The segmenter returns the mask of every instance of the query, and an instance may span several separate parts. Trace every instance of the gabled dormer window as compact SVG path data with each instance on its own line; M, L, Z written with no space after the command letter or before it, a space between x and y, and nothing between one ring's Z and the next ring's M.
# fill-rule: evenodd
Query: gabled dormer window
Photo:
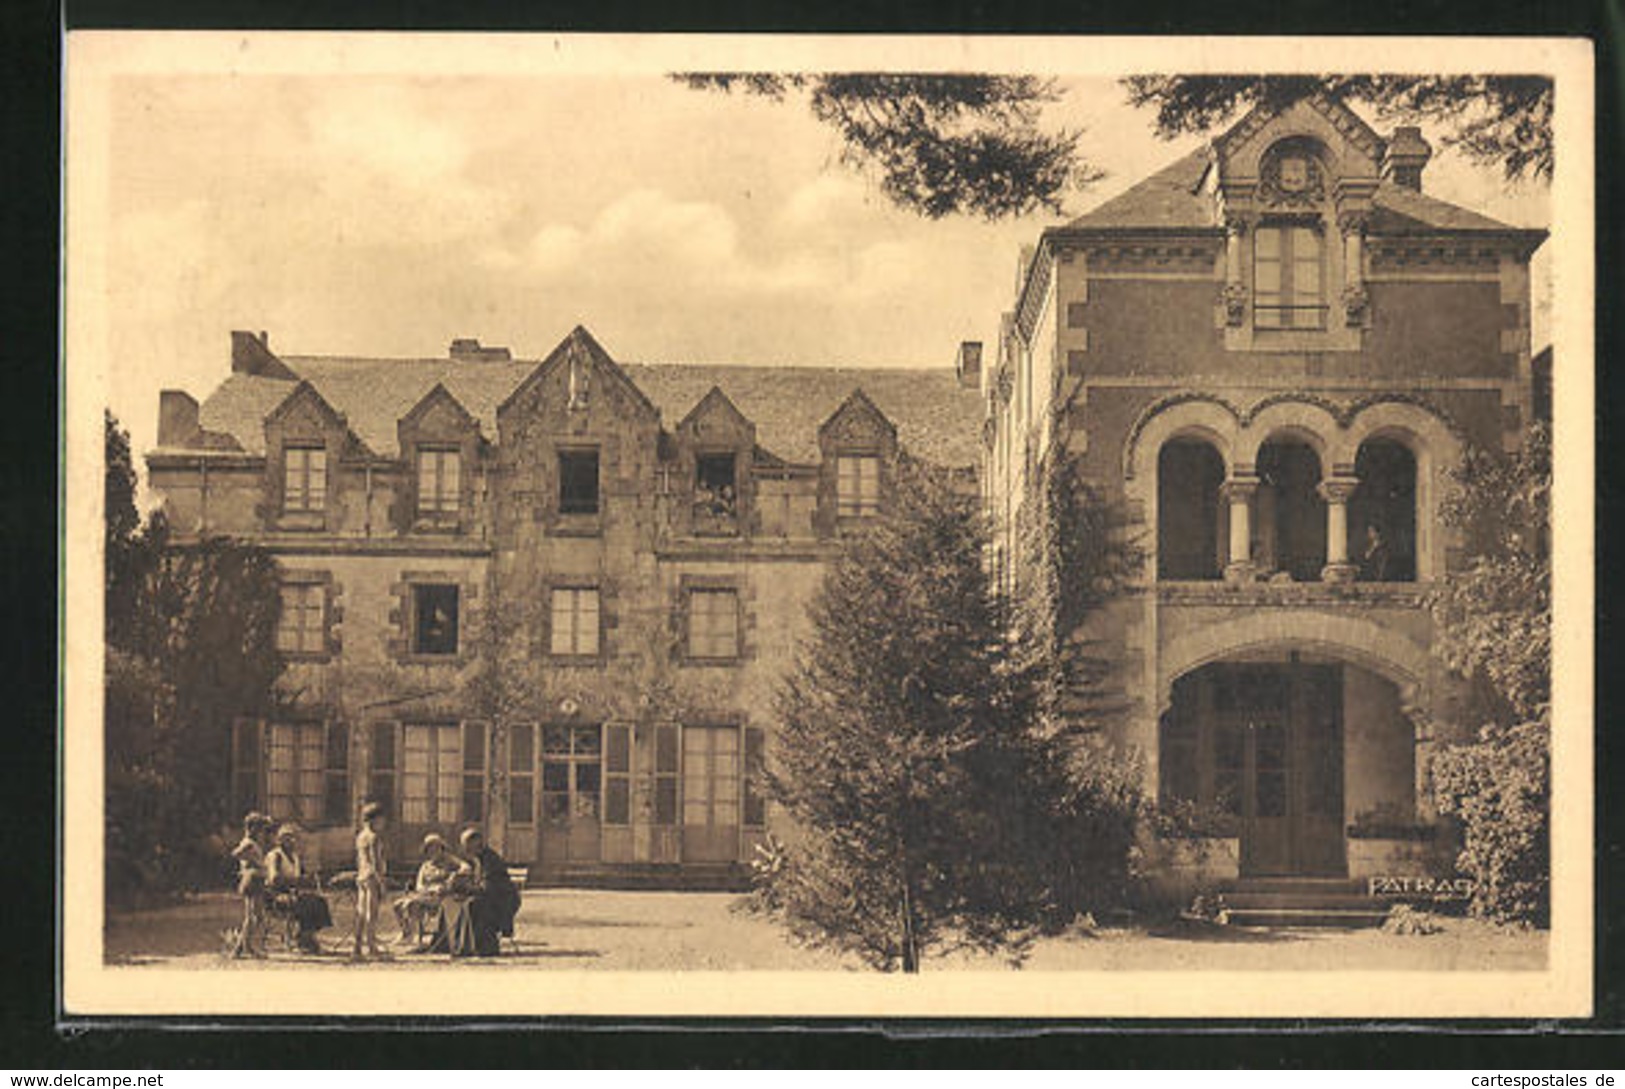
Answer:
M318 445L289 445L284 448L284 481L283 510L289 512L320 512L325 509L327 492L327 468L325 447Z
M880 457L874 454L844 454L837 457L837 515L843 518L869 517L878 513L880 502Z
M1254 240L1254 268L1255 324L1258 329L1321 329L1325 327L1327 307L1324 291L1323 249L1319 230L1308 225L1275 223L1258 226Z

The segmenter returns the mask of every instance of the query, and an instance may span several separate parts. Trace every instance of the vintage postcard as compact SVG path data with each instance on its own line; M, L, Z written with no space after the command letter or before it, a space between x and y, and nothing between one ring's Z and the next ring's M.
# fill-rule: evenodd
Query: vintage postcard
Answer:
M1544 1018L1588 1015L1592 1000L1592 57L1585 42L1540 39L1029 39L73 32L66 44L66 557L62 970L65 1015L261 1015Z

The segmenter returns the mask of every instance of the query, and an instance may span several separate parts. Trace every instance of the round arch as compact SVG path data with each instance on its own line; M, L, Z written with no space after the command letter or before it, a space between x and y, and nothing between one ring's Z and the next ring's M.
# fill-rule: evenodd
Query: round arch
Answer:
M1149 480L1154 474L1157 455L1165 443L1176 438L1200 438L1216 447L1228 470L1233 472L1234 454L1240 429L1239 413L1229 404L1217 398L1202 397L1161 401L1149 407L1135 423L1124 450L1123 469L1125 480Z
M1436 517L1439 505L1449 486L1449 472L1461 462L1464 445L1454 428L1434 410L1411 401L1383 400L1366 404L1355 411L1346 428L1338 435L1333 461L1343 471L1352 472L1361 446L1374 438L1399 442L1410 450L1416 462L1416 577L1423 580L1438 578L1445 569L1446 533Z
M1426 649L1408 637L1366 619L1318 611L1294 610L1265 610L1219 624L1204 625L1170 641L1158 656L1158 710L1168 708L1174 680L1203 666L1252 651L1274 648L1320 651L1381 675L1398 686L1405 705L1415 704L1429 674L1430 658Z
M1267 404L1253 414L1239 434L1235 451L1235 464L1256 465L1259 449L1268 441L1275 438L1287 438L1303 441L1313 449L1320 460L1322 479L1331 476L1335 463L1335 445L1340 423L1328 406L1305 400L1281 400Z

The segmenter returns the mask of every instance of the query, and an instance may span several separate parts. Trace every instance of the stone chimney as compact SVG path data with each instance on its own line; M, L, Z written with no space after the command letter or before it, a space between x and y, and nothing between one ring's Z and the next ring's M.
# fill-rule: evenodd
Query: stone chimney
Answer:
M960 346L956 360L956 373L960 386L968 388L979 389L982 357L982 343L978 341L963 341Z
M232 357L232 372L256 375L264 371L267 363L275 360L275 356L270 352L268 344L268 335L262 331L258 333L233 329L231 333Z
M159 447L183 447L191 445L200 433L199 403L186 392L178 390L161 390L160 395L158 434L157 442Z
M1402 126L1396 128L1388 141L1381 168L1383 177L1414 191L1421 191L1423 171L1430 159L1433 149L1422 136L1419 128L1414 126Z
M459 362L505 362L511 359L509 348L496 346L482 346L477 338L467 338L459 337L452 340L449 349L450 358Z

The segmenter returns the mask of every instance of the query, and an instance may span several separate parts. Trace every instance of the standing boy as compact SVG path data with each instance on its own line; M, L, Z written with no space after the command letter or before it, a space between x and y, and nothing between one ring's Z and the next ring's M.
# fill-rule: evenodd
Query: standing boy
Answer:
M356 837L357 866L356 875L357 899L353 959L362 959L364 944L367 956L380 956L376 933L377 921L384 894L384 877L386 869L381 833L385 820L383 805L370 801L362 809L362 826Z

